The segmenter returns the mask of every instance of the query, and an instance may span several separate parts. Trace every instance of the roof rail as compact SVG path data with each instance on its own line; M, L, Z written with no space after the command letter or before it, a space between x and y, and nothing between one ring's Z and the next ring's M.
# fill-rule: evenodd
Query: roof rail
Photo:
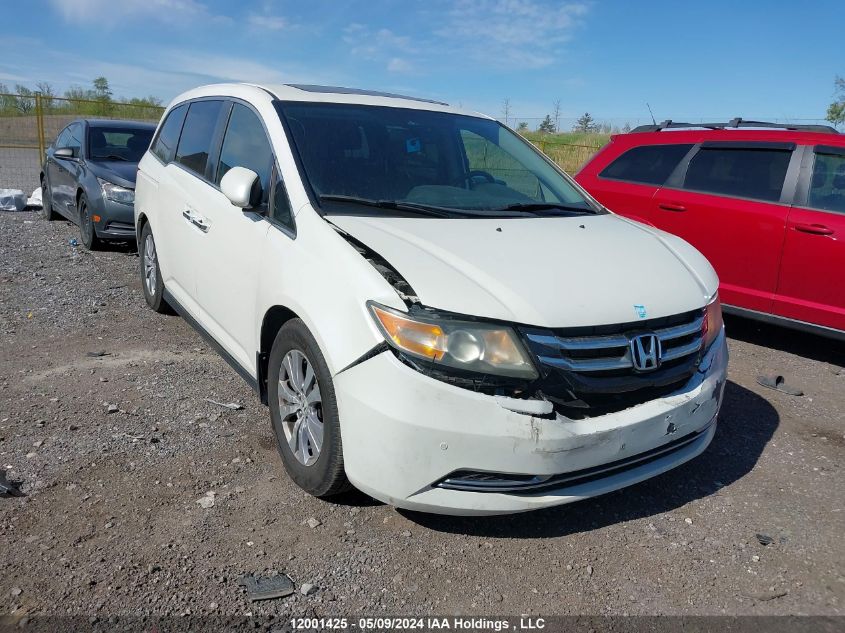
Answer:
M778 123L748 120L740 118L735 118L727 122L719 123L690 123L667 120L655 125L643 125L633 128L630 133L655 132L667 129L692 128L725 129L736 128L771 128L795 131L806 131L833 134L839 133L834 127L825 125Z

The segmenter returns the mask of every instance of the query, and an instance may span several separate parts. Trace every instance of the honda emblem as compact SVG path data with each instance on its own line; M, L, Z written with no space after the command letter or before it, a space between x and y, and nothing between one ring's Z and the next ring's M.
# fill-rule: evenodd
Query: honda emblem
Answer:
M660 366L662 351L660 339L655 334L643 334L632 338L630 344L633 366L635 370L643 372L655 370Z

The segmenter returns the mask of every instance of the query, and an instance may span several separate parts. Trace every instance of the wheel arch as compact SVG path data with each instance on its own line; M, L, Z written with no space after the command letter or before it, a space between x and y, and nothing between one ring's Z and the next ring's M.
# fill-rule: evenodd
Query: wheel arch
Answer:
M258 383L258 392L262 404L268 404L268 389L267 380L269 355L276 337L283 325L292 319L300 318L292 309L282 305L274 305L265 312L262 322L259 340L259 349L256 355L256 371Z
M143 230L145 226L149 221L145 213L144 212L140 212L137 217L136 222L136 241L139 245L141 242L141 237Z

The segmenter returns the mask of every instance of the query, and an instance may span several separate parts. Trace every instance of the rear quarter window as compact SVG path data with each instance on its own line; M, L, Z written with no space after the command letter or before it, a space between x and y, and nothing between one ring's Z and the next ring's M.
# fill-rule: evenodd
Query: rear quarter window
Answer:
M693 144L667 144L665 145L651 145L641 146L630 149L614 160L599 174L600 178L628 181L632 182L659 186L664 183L691 148Z
M186 103L171 110L164 122L157 137L153 143L150 151L166 164L173 160L185 117L188 107Z

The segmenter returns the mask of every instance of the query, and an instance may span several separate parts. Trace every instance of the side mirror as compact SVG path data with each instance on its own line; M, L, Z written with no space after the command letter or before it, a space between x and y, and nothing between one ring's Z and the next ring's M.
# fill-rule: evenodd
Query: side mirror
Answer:
M57 149L53 152L54 157L58 159L70 159L74 157L73 149L66 147L61 148Z
M236 166L228 170L221 180L220 187L224 195L237 207L247 210L257 205L260 200L261 192L260 180L256 172L240 166Z

